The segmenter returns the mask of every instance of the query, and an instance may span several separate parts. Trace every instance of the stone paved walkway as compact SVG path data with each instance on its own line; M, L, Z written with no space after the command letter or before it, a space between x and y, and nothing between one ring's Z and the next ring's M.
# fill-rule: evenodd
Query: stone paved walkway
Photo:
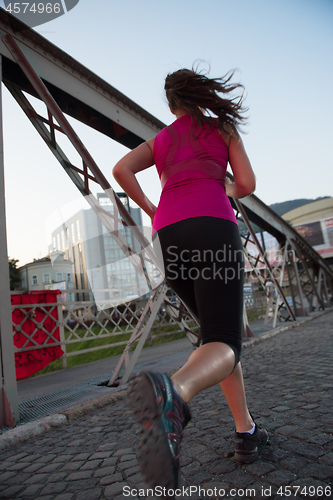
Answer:
M241 467L222 455L232 446L233 423L220 388L215 386L192 400L192 422L185 431L182 447L181 487L185 489L180 498L237 498L259 498L287 499L332 498L333 450L333 313L332 312L244 350L242 361L249 406L258 423L269 430L270 441L254 464ZM136 498L128 492L136 488L141 495L145 488L136 457L136 450L140 429L129 414L125 399L121 400L60 428L15 446L0 454L0 499L69 500L87 500ZM154 498L145 495L138 498Z

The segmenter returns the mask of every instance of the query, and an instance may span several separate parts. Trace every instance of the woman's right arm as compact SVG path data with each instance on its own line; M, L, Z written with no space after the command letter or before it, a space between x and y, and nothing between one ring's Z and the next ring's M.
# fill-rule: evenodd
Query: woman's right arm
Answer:
M152 153L154 141L154 138L140 145L123 157L113 168L113 175L116 181L134 202L148 214L152 221L153 221L156 210L156 206L151 202L142 190L140 185L137 180L135 174L148 168L155 164Z
M253 193L256 187L256 180L255 175L252 169L250 161L248 157L241 137L237 134L235 137L231 136L229 144L229 161L234 178L234 182L225 185L226 190L226 194L230 197L238 199L245 197Z

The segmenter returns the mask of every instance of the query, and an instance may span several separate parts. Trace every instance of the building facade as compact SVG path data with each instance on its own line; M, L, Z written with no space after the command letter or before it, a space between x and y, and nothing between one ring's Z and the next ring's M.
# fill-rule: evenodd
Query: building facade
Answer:
M306 239L309 244L324 258L326 259L329 265L333 265L333 197L330 197L312 202L290 211L284 214L283 218L292 225L297 232Z
M130 262L91 208L78 212L67 220L52 233L52 243L50 249L63 251L66 258L73 261L74 288L80 290L92 290L88 297L81 297L85 299L93 299L92 292L95 296L95 300L100 302L102 308L105 301L105 308L113 302L117 303L132 296L133 298L147 293L147 286L142 278L138 274ZM117 194L137 225L142 228L142 220L141 209L130 207L128 196L124 193ZM100 204L112 217L114 213L114 206L105 193L96 195ZM136 243L129 228L123 227L120 231L130 246L135 249Z
M59 251L54 251L49 256L39 259L37 259L19 268L22 290L27 291L44 290L50 288L50 284L54 289L58 287L63 290L73 288L73 268L71 260L64 259L64 253Z

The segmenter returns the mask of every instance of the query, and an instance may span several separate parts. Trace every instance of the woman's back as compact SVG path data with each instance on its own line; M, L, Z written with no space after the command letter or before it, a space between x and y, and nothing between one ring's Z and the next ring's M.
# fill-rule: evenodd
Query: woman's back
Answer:
M210 127L206 123L201 130L193 116L186 114L164 129L157 135L154 142L153 155L155 164L160 177L163 189L159 205L154 220L154 230L156 231L170 224L189 218L201 216L216 217L231 220L236 223L236 219L228 198L225 192L224 183L228 160L228 148L217 127Z

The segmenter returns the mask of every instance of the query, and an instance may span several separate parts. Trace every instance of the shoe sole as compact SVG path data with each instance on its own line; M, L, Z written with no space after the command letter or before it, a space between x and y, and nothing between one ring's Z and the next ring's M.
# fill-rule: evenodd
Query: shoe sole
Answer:
M129 406L134 417L144 428L147 428L159 419L163 411L159 407L153 383L147 373L143 372L139 372L131 378L127 391L127 398Z
M239 464L246 464L253 463L258 457L258 450L250 452L247 454L239 453L235 452L231 460Z
M267 431L265 431L266 437L266 438L265 442L261 443L257 446L255 450L246 452L248 451L244 450L240 451L235 451L232 460L239 464L247 464L252 463L258 458L259 450L268 443L268 436Z
M150 487L154 488L158 486L170 489L176 489L178 481L179 461L176 457L176 463L170 448L163 424L160 418L163 410L158 404L153 382L147 374L143 372L138 372L130 381L127 392L128 404L135 419L142 425L144 432L137 449L137 455L142 474L146 482Z
M178 486L178 482L179 462L178 458L175 460L172 454L162 425L156 424L144 431L143 435L137 449L137 455L142 474L148 486L155 488L158 486L163 488L175 490Z

